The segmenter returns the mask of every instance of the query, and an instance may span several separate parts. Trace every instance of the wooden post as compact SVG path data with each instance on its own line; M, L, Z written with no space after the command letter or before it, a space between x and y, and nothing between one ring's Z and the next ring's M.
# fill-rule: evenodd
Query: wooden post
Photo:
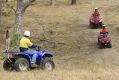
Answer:
M9 46L10 48L10 38L9 29L7 27L6 34L6 51L10 49Z
M76 3L77 0L71 0L71 5L77 4Z

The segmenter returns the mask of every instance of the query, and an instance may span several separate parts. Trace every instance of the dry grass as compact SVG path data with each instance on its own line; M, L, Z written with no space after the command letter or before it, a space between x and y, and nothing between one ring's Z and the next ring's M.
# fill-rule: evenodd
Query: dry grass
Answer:
M35 70L28 72L19 72L21 73L15 72L6 72L1 69L0 70L2 73L0 74L1 80L26 80L24 79L33 80L42 80L40 79L45 80L118 80L118 76L119 70L118 68L110 69L108 69L100 68L96 66L96 67L90 65L86 67L88 68L86 69L76 69L73 65L71 69L71 66L69 66L69 70L59 69L55 69L55 70L50 72L39 70Z
M92 2L88 0L83 0L78 4L75 6L66 5L64 4L68 4L63 0L59 3L63 3L61 5L56 7L52 7L48 6L47 2L42 5L41 4L33 5L29 8L27 10L24 16L24 23L25 25L24 29L27 29L32 31L33 41L45 48L45 50L49 50L55 52L54 56L54 60L56 65L56 69L54 71L46 72L48 71L37 70L33 70L29 72L25 72L19 73L14 71L12 72L7 72L3 70L2 66L2 62L1 60L0 67L0 79L3 80L26 80L24 79L33 80L84 80L118 80L119 76L119 63L118 65L119 59L118 51L119 49L119 44L118 46L119 40L115 38L119 38L116 30L118 27L118 21L119 17L118 14L119 12L117 7L118 1L119 0L112 0L113 4L112 4L107 0L99 0L101 1L92 0ZM105 23L108 24L110 29L113 40L113 46L115 46L111 49L99 50L96 45L97 37L97 31L99 30L94 30L88 29L88 18L92 9L97 6L96 5L100 8L103 13L105 19ZM3 19L7 22L5 26L9 26L7 25L13 26L14 20L14 18L15 17L11 16ZM60 42L65 43L65 45L61 44L57 44L51 43L44 41L39 41L44 38L43 37L43 32L46 34L46 38L51 41L54 42ZM37 18L40 24L41 25L39 25L36 20ZM0 34L3 36L4 30L0 29L3 31L3 33ZM51 35L50 31L54 31ZM2 40L0 43L2 44L3 42ZM43 31L44 27L45 31Z

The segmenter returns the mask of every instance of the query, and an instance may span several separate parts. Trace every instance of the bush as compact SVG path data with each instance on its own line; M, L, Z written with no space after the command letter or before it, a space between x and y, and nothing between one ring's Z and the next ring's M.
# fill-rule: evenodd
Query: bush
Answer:
M19 44L21 37L21 33L17 32L15 32L12 37L12 39L10 45L10 49L12 50L19 51Z

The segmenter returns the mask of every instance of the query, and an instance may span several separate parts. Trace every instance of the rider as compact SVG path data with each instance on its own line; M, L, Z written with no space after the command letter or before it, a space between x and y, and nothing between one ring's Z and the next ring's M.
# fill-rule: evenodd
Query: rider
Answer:
M100 11L99 13L98 8L95 8L94 12L91 14L94 16L100 16Z
M102 28L100 32L100 33L104 33L102 34L107 33L108 35L108 30L105 24L104 25L103 23Z
M32 43L29 38L30 36L30 31L25 31L24 33L24 37L21 38L20 43L20 52L24 52L26 54L33 54L33 56L31 62L32 66L36 66L36 65L35 62L36 64L36 59L38 56L38 54L36 50L29 50L29 48L36 48L37 46Z

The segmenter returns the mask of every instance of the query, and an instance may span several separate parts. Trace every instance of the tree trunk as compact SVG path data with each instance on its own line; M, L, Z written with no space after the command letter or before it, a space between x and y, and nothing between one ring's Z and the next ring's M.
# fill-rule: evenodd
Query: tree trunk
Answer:
M17 0L17 6L15 18L15 23L16 25L15 30L16 32L20 32L21 33L22 32L23 22L23 12L24 14L23 10L23 6L22 3L23 5L22 0Z
M36 0L17 0L17 4L16 15L16 20L15 18L16 22L15 20L16 24L16 30L15 28L16 32L18 32L22 33L23 31L23 15L25 11L32 3L33 2Z
M50 5L55 6L57 4L57 0L50 0Z
M71 4L74 5L72 4L76 4L76 0L71 0Z
M16 11L16 17L15 21L16 19L15 23L16 21L16 26L15 31L18 32L23 32L23 13L19 12L21 11Z
M0 24L1 26L2 16L2 1L0 1Z

